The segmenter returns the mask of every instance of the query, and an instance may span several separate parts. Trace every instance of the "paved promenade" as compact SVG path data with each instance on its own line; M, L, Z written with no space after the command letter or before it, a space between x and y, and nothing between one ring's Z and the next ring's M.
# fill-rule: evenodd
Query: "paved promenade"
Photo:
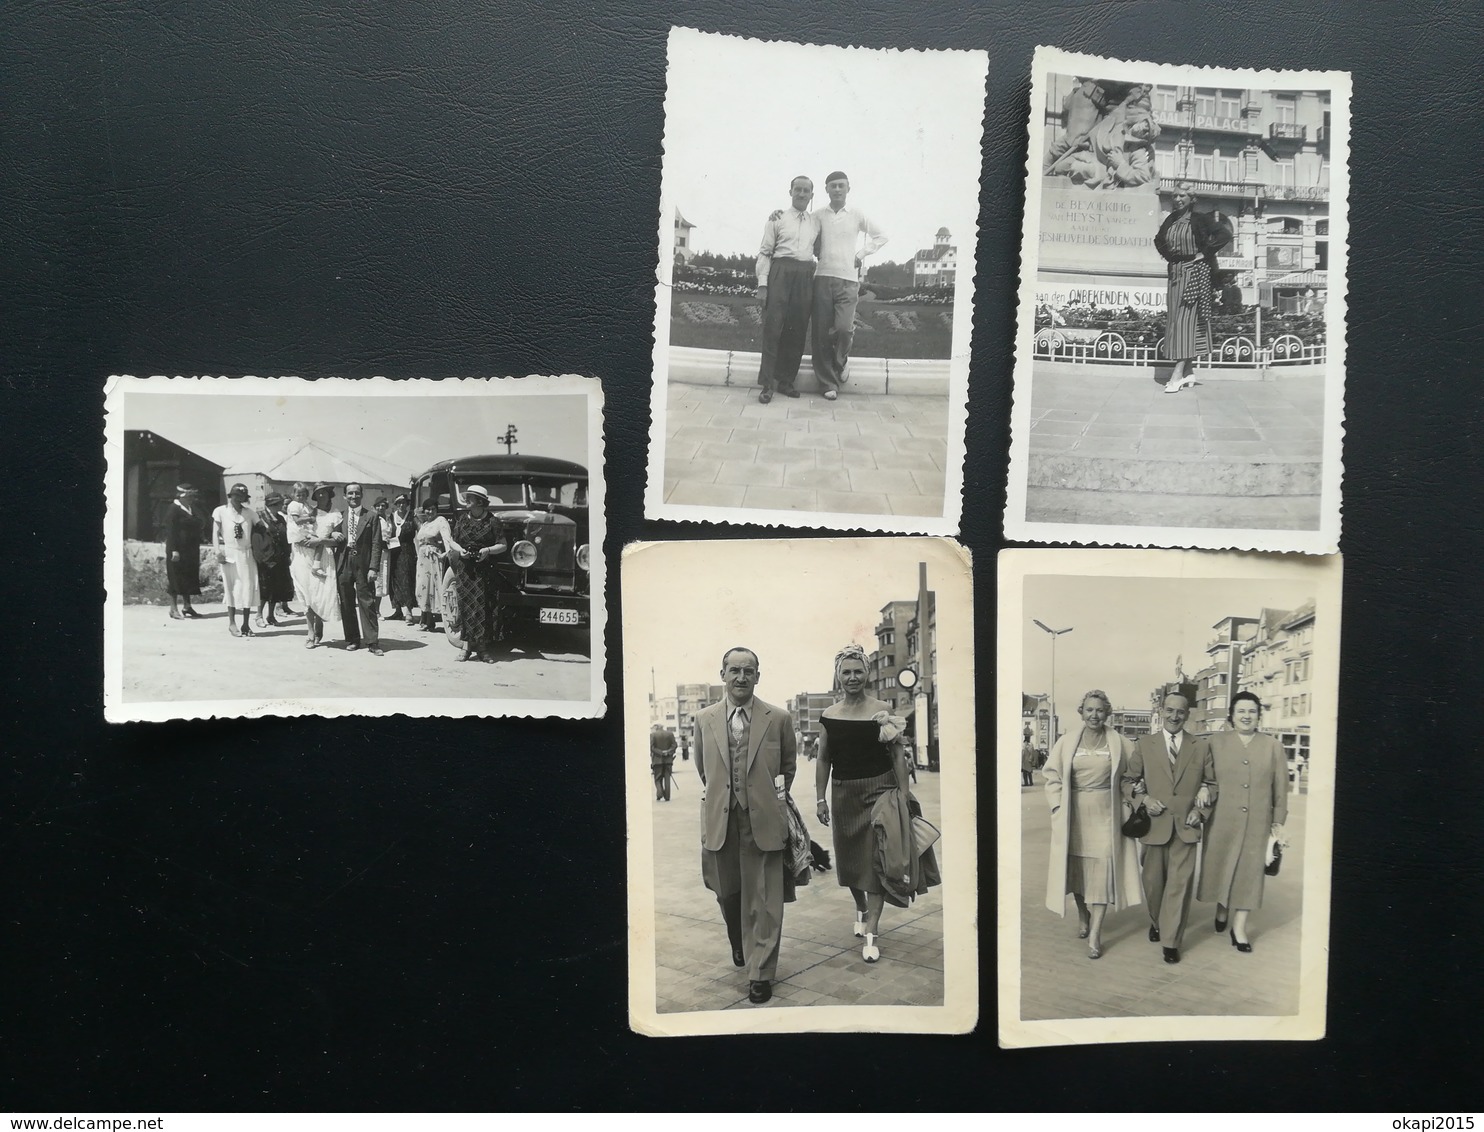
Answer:
M1323 376L1310 373L1285 375L1278 371L1272 380L1234 380L1197 376L1200 384L1171 395L1150 379L1114 367L1038 362L1033 374L1027 516L1030 521L1185 526L1244 526L1269 529L1317 529L1322 464Z
M1255 950L1244 955L1231 946L1227 935L1213 932L1215 905L1193 900L1179 965L1164 964L1160 945L1147 940L1148 914L1142 905L1108 916L1103 929L1103 955L1098 961L1088 959L1086 941L1078 938L1075 908L1068 899L1066 919L1060 919L1044 907L1051 821L1039 772L1034 788L1021 788L1024 838L1021 875L1022 955L1021 1013L1024 1019L1198 1015L1291 1015L1298 1010L1301 885L1307 796L1290 796L1289 841L1279 876L1267 879L1263 907L1251 913L1248 935Z
M700 874L699 782L692 763L676 761L676 789L669 803L651 802L654 825L657 987L657 1010L661 1013L702 1010L753 1009L815 1005L941 1005L943 1001L943 925L941 889L932 889L906 910L887 906L882 915L881 961L867 965L860 955L862 941L852 935L854 905L849 892L837 884L834 872L817 873L785 908L778 974L771 1001L758 1007L748 1002L746 973L732 966L726 930L714 897L704 886ZM814 821L813 763L801 758L793 793L814 839L832 851L828 830ZM939 775L921 771L913 789L929 821L939 824Z
M861 514L940 515L943 511L948 403L946 396L857 393L847 388L834 403L809 393L795 399L776 397L769 405L758 404L756 387L669 384L664 489L666 503Z

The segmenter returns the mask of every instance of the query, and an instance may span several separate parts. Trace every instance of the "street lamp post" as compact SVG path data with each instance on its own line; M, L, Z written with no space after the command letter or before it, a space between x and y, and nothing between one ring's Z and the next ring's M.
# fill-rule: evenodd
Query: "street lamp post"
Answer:
M1072 631L1073 626L1062 629L1053 629L1038 620L1033 619L1033 623L1041 629L1051 635L1051 708L1050 735L1048 747L1054 745L1057 737L1057 716L1055 702L1055 671L1056 641L1059 636Z

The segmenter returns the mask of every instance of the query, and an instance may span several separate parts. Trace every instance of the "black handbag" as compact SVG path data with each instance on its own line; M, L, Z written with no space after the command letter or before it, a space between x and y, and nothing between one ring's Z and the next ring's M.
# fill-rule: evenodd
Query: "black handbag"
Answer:
M1265 865L1265 874L1268 876L1274 876L1278 875L1281 865L1283 850L1282 844L1276 841L1272 847L1272 860Z
M1123 835L1132 838L1139 838L1148 834L1152 826L1152 820L1145 806L1141 802L1123 822L1121 828Z

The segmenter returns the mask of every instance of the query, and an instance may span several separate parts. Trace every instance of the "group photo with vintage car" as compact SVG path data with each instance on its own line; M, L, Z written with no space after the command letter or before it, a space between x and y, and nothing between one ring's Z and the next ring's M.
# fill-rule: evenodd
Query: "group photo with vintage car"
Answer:
M597 381L573 378L430 381L254 379L233 381L118 378L109 390L107 705L111 718L175 718L227 714L436 714L589 715L602 713L601 394Z

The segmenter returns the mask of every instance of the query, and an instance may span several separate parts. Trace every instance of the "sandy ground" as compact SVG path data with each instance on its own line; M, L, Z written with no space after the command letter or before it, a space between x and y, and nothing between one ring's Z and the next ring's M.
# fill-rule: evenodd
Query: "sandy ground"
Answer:
M233 699L284 699L303 696L508 698L586 701L589 695L590 671L588 631L556 627L536 629L493 664L457 661L458 653L440 631L423 634L404 622L380 620L381 658L364 651L347 652L336 625L327 626L326 643L313 650L305 649L305 622L301 615L249 638L234 638L228 633L226 608L218 604L196 604L201 620L170 620L168 607L138 605L122 607L123 700L128 703Z

